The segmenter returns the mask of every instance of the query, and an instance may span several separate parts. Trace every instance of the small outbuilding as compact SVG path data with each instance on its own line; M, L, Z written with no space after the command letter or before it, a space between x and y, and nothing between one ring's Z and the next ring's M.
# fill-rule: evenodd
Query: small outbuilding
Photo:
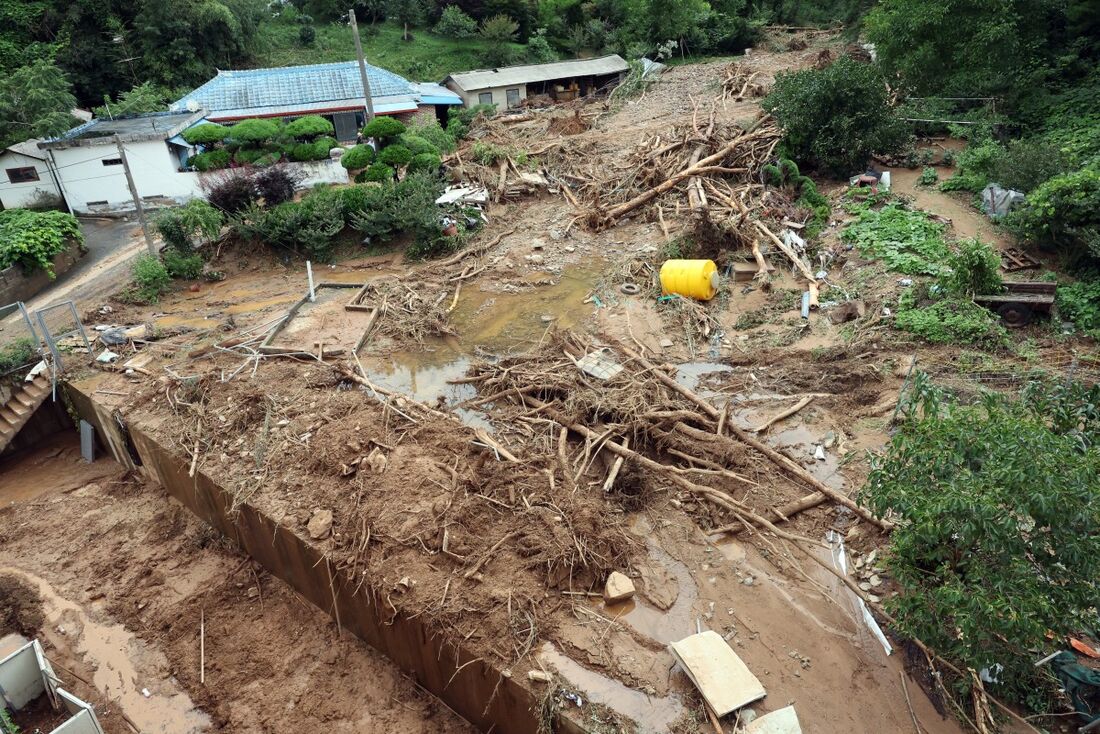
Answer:
M0 167L2 174L0 181L0 205L5 209L25 207L35 207L48 208L60 205L61 197L55 174L49 166L45 152L38 148L39 139L33 139L14 144L0 152Z
M499 109L509 109L519 106L526 100L538 97L561 102L592 95L612 88L621 81L629 70L629 64L619 56L614 54L597 58L563 61L550 63L521 65L452 74L443 80L443 85L460 96L466 105L493 104Z

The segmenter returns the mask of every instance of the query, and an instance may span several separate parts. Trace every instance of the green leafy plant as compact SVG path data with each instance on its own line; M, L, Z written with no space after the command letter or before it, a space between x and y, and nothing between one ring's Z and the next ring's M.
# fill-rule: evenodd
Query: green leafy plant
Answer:
M762 170L768 185L788 191L797 205L809 210L812 215L804 235L810 238L816 237L827 223L831 212L831 206L829 200L817 190L816 184L809 177L801 175L797 164L790 159L780 158L776 164L765 165Z
M412 133L408 132L399 137L397 142L410 150L414 156L424 153L428 153L439 154L438 148L424 138Z
M784 130L783 146L788 156L809 166L842 176L861 171L873 154L889 154L899 151L910 137L909 128L896 115L891 107L884 78L874 66L843 57L822 70L810 69L778 75L773 90L762 103L764 108L774 115Z
M458 5L447 5L443 10L438 21L433 29L436 34L453 38L469 38L477 35L478 26L476 20L467 14Z
M36 212L25 209L0 210L0 269L19 264L28 274L40 269L46 271L50 279L54 278L52 259L72 245L82 246L83 236L76 218L68 214L55 211Z
M165 268L171 278L176 279L194 280L201 276L204 268L204 262L201 256L197 254L185 254L174 248L167 248L161 252L161 258Z
M858 247L863 256L881 259L890 270L912 275L940 275L950 252L943 237L944 226L933 221L926 213L905 208L901 203L892 202L877 210L866 202L854 204L851 208L858 218L842 231L842 238Z
M226 168L230 165L230 154L227 150L221 149L207 151L193 156L188 159L189 164L198 171L204 172Z
M348 170L356 170L368 167L375 160L375 151L371 146L364 144L360 144L346 151L340 158L341 165Z
M1071 322L1080 330L1100 336L1100 277L1094 277L1090 279L1083 279L1071 284L1060 285L1056 292L1056 303L1059 315L1063 318Z
M927 290L915 286L900 298L894 325L899 329L913 334L931 343L948 344L977 344L993 347L1004 346L1007 342L1007 333L997 318L989 310L975 304L971 299L957 296L949 296L922 306L928 299L921 298L921 294L927 295Z
M457 141L466 138L474 121L479 117L492 118L497 112L496 106L491 104L479 104L471 107L454 107L448 111L448 122L446 131Z
M395 168L399 168L408 164L412 158L413 154L407 147L399 144L392 144L381 150L378 157L379 161Z
M35 341L28 337L21 337L0 346L0 377L16 370L32 364L38 360Z
M202 123L183 130L181 134L185 141L193 145L211 145L220 143L229 137L230 131L228 127L214 123Z
M442 160L438 154L429 152L425 152L413 156L406 169L410 172L436 172L442 167Z
M290 137L302 140L312 140L322 136L331 136L334 132L333 124L324 117L317 115L308 115L292 121L286 125L283 132Z
M948 256L947 263L947 272L943 274L940 280L941 286L949 293L971 298L980 294L997 294L1003 290L1003 282L1000 273L1000 256L992 247L975 238L963 240L957 243L957 249Z
M938 174L935 168L930 166L927 166L923 168L922 172L917 181L917 184L921 186L933 186L937 184L938 180Z
M403 134L406 130L405 126L399 121L391 117L383 116L377 116L363 128L362 133L364 137L376 139L379 143L383 145Z
M416 125L408 129L410 133L419 137L429 142L435 149L440 154L452 152L457 148L456 140L433 119L429 123Z
M302 25L299 29L299 44L304 47L309 47L313 46L316 38L316 28L312 25Z
M1056 176L1037 187L1027 198L1025 206L1010 213L1006 218L1006 225L1025 238L1060 250L1068 259L1100 261L1100 165Z
M377 182L381 183L393 181L396 172L394 168L382 162L376 162L360 173L356 177L356 183L373 182Z
M169 290L171 283L171 277L165 265L158 257L148 254L142 254L136 258L132 267L132 284L130 295L134 301L146 303L155 303Z
M244 120L233 125L229 129L229 136L232 140L253 145L260 144L275 139L280 131L279 124L271 120L257 118Z
M1053 682L1032 664L1037 653L1049 649L1049 631L1057 638L1095 625L1095 580L1100 572L1100 517L1095 508L1096 477L1100 474L1100 387L1087 388L1078 383L1028 383L1019 396L988 393L972 404L958 402L918 372L904 410L906 419L883 455L875 458L861 498L879 517L891 512L897 522L884 563L901 590L886 602L902 634L919 639L964 669L980 670L997 664L997 694L1039 709L1054 705ZM959 680L959 690L968 692L971 680Z
M166 244L182 253L187 254L203 239L211 239L217 236L223 223L222 213L208 202L200 199L195 199L182 206L168 209L157 214L154 220L154 227Z
M323 261L330 259L335 245L335 238L343 229L346 222L343 196L339 190L330 188L313 190L299 202L288 201L265 210L255 204L240 212L233 220L232 226L237 236L246 241L260 242L268 246L286 249L307 255L313 259Z
M414 236L415 249L410 251L410 256L421 257L430 255L446 244L442 240L440 211L435 201L443 190L442 180L436 175L423 172L413 172L406 176L402 181L377 187L365 196L369 197L360 210L351 214L351 223L354 228L373 238L386 240L402 233L408 233Z

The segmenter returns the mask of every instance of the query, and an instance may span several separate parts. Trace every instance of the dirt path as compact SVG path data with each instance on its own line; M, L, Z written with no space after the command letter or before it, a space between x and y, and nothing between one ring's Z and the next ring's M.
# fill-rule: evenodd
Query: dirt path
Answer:
M0 466L0 573L13 573L30 582L43 597L46 621L39 633L48 656L66 669L60 673L67 686L94 705L109 734L130 734L120 715L122 711L146 733L184 734L218 731L275 734L297 734L325 721L325 731L341 734L368 732L468 734L472 730L373 651L347 633L339 636L331 620L290 591L282 582L253 567L215 533L166 496L162 489L129 478L108 458L84 465L75 436L67 437ZM199 618L205 615L205 685L199 681ZM84 685L69 670L93 684Z

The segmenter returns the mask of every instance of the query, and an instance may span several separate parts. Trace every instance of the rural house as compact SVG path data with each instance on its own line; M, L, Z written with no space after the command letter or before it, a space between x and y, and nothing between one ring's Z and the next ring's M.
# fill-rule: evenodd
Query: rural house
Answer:
M613 54L593 59L581 59L541 64L522 65L452 74L443 80L443 85L459 95L466 105L493 104L502 110L518 106L525 100L537 97L557 101L568 101L593 94L618 83L629 69L627 62L619 56Z
M343 142L353 141L365 122L363 90L358 61L349 61L313 65L241 70L219 70L215 77L171 105L173 110L206 109L208 121L226 124L249 118L280 118L291 119L307 115L321 115L333 121L337 138ZM413 83L394 73L368 64L367 71L375 114L394 116L405 121L417 115L431 116L445 123L447 110L462 103L461 97L440 85Z
M62 195L73 211L79 213L98 213L132 208L132 200L116 143L116 136L124 145L139 195L151 204L183 202L196 195L194 176L180 174L192 149L180 136L181 131L204 119L204 111L154 113L112 120L97 118L70 130L56 138L39 142L38 146L57 175Z
M0 206L5 209L39 206L48 206L60 201L60 193L55 175L49 165L46 153L38 148L39 139L33 139L12 145L0 152L0 168L2 172L0 179Z

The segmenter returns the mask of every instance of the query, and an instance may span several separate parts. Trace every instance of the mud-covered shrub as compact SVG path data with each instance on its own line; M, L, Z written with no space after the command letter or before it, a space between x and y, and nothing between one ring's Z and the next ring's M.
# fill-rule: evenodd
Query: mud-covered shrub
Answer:
M355 146L343 154L340 159L341 165L348 170L355 170L367 168L375 160L375 150L369 145L361 144Z
M377 139L380 144L385 144L403 134L406 130L405 126L399 121L391 117L383 116L377 116L363 128L362 133L364 137Z
M331 136L334 132L333 124L324 117L317 115L308 115L294 120L286 125L283 132L288 136L303 140L312 140L320 136Z
M813 168L837 175L846 175L862 171L873 154L891 154L900 151L910 137L909 127L897 117L890 103L885 79L875 66L859 62L845 56L823 69L807 69L778 75L772 91L761 105L776 117L784 131L783 148L787 156Z
M254 203L258 196L257 190L251 173L243 170L229 170L213 174L200 182L200 187L210 204L225 214L231 214L241 211Z
M394 144L388 146L381 151L378 158L380 162L398 169L408 164L412 157L412 152L404 146L399 144Z
M253 178L254 185L258 194L264 201L265 206L271 207L293 199L298 184L301 180L301 176L291 172L286 166L273 166L257 173Z

